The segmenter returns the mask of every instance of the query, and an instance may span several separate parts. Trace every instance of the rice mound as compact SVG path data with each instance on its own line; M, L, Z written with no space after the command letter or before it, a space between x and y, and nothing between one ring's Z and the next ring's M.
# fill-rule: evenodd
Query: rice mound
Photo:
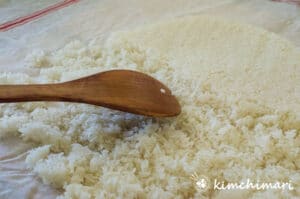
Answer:
M280 111L256 100L240 98L236 96L215 91L211 82L202 79L186 68L173 67L168 58L153 49L136 45L123 39L121 34L115 35L105 43L93 41L88 44L77 41L73 41L54 53L36 52L28 57L28 67L39 69L39 75L35 77L24 74L0 74L0 84L17 83L33 83L60 82L111 69L131 69L146 73L165 83L177 98L182 106L182 113L176 118L151 118L84 104L52 102L16 103L0 105L0 138L13 135L20 135L24 141L36 143L37 147L31 150L26 159L27 164L46 183L58 188L63 188L64 192L59 198L199 198L211 198L234 197L225 191L209 190L201 193L195 185L195 181L191 178L193 174L204 175L208 178L228 182L238 182L248 179L270 182L282 181L294 183L295 191L270 190L252 191L254 190L229 191L237 197L250 198L292 198L300 195L300 135L300 116L294 111ZM123 42L111 42L118 39Z

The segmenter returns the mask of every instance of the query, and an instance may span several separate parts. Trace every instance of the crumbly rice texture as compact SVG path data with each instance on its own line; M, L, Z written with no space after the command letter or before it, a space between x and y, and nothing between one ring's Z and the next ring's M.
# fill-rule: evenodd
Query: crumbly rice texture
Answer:
M300 62L291 44L271 33L246 25L242 25L217 19L193 16L174 20L128 32L119 32L112 35L104 42L95 40L88 43L73 41L61 49L54 52L34 52L27 57L27 66L39 72L37 76L31 76L27 74L0 73L1 84L20 83L53 83L65 81L112 69L129 69L144 72L161 81L170 88L182 106L182 113L176 118L155 118L141 116L84 104L55 102L13 103L0 105L0 138L11 136L21 136L24 141L35 143L37 147L31 150L26 159L27 165L47 184L63 190L63 194L57 198L166 198L228 198L232 197L245 198L295 198L300 196L300 119L296 96L299 91L299 70ZM292 182L295 189L291 191L271 190L238 190L224 191L208 189L205 193L198 190L192 174L205 175L208 179L229 182L238 182L248 179L264 182ZM247 84L246 80L260 83L262 91L270 88L270 79L265 78L272 75L279 96L286 95L291 103L282 98L270 102L259 99L273 100L270 96L274 93L255 93L251 86L256 83ZM277 80L279 72L277 65L271 70L271 64L285 64L282 74L286 79ZM190 70L188 65L199 59L198 65L199 73ZM241 87L249 88L250 95L245 96L236 79L242 82ZM235 40L243 39L246 30L251 31L245 44ZM234 49L229 49L231 40L234 45L242 44ZM194 49L187 54L179 49ZM268 42L275 42L273 48L268 47ZM283 103L284 109L277 108ZM288 89L284 81L289 81ZM181 60L186 56L186 63ZM217 66L219 70L211 71ZM216 41L220 44L217 50ZM292 60L286 60L290 55ZM255 42L261 43L256 47ZM272 58L277 59L269 63ZM237 60L233 62L231 57Z

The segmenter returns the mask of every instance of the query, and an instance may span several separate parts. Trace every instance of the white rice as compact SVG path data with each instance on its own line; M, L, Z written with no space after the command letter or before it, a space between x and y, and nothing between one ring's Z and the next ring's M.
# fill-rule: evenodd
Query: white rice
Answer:
M125 68L144 72L160 80L170 88L182 106L182 113L178 117L161 119L141 116L89 105L69 103L48 103L44 102L34 103L0 104L0 138L19 133L25 141L37 143L40 147L33 149L26 159L28 166L42 178L43 182L64 190L60 198L198 198L221 197L226 195L223 191L209 190L203 193L199 191L191 178L192 174L204 175L208 178L229 182L239 182L248 179L271 182L280 181L292 181L296 189L292 191L271 190L255 191L243 191L245 198L266 198L270 197L289 198L300 196L300 166L299 143L300 120L295 113L278 111L256 101L242 100L214 92L207 82L198 80L191 72L172 67L163 56L147 49L142 49L129 44L120 46L112 45L108 42L103 46L94 41L89 44L73 41L57 52L50 53L40 52L28 58L29 67L38 68L40 72L38 78L23 74L0 74L0 83L31 83L60 82L107 70Z

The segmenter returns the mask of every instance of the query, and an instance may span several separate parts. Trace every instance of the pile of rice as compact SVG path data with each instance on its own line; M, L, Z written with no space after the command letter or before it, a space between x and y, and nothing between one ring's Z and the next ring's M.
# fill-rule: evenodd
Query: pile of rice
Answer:
M0 104L0 138L14 135L21 136L24 141L36 143L36 147L28 155L26 159L27 164L45 183L64 190L60 198L184 198L193 198L228 197L228 192L209 189L204 192L198 191L195 181L190 177L194 174L205 175L208 179L229 182L240 182L248 179L264 182L292 182L295 189L283 191L274 189L257 191L251 190L228 191L244 198L292 198L300 195L300 157L299 153L300 141L300 120L296 113L289 111L279 111L253 100L241 99L214 91L210 82L200 80L187 69L174 68L165 56L150 49L139 47L129 43L116 44L109 40L105 43L93 41L88 44L77 41L73 41L58 51L51 53L39 51L28 57L28 67L39 69L39 75L35 77L24 74L0 74L0 84L61 82L112 69L129 69L144 72L161 81L170 88L182 106L182 113L176 118L151 118L84 104L53 102L43 102L8 104Z

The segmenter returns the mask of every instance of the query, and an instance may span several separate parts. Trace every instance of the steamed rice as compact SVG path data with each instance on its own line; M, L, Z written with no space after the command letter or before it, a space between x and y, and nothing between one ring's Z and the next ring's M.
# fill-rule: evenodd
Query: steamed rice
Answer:
M39 74L36 78L25 74L0 74L0 83L33 83L60 82L111 69L131 69L146 73L165 83L178 99L182 107L182 113L176 118L151 118L84 104L44 102L9 104L0 104L0 137L19 134L25 141L33 142L40 146L33 149L27 157L26 161L29 167L46 183L58 188L63 188L64 192L59 198L183 198L233 197L222 191L210 190L200 193L191 177L195 173L205 176L210 179L229 182L238 182L248 179L271 182L280 181L291 181L296 188L292 191L271 190L253 191L230 191L239 197L248 198L292 198L300 195L300 149L300 121L299 114L291 110L280 111L256 100L241 98L214 90L212 83L198 77L186 68L173 67L168 58L153 49L135 45L129 42L115 43L109 40L105 44L95 41L85 44L79 41L74 41L54 53L34 52L28 59L28 67L39 69Z

